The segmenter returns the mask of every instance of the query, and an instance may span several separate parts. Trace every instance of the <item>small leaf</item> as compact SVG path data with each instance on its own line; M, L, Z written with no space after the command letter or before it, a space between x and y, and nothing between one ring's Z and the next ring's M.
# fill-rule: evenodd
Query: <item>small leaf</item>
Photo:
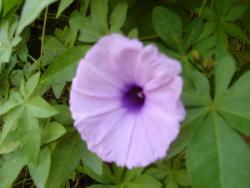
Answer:
M20 34L24 28L34 21L42 11L42 10L50 4L56 1L57 0L25 0L25 2L22 11L21 16L17 29L16 34L19 35L21 35Z
M35 185L39 188L44 188L49 174L50 165L51 161L51 156L49 149L46 147L42 149L41 150L39 154L38 160L36 164L30 164L28 165L30 174L32 178L35 183Z
M14 108L18 106L23 103L23 100L20 94L16 92L11 92L10 95L9 99L5 103L0 105L0 115L6 114L8 112Z
M108 6L105 0L93 0L89 1L91 2L90 9L91 7L91 21L96 28L102 33L107 34L108 32L108 25L107 21L108 11Z
M42 75L37 89L39 93L43 93L47 90L44 91L44 88L50 87L51 85L59 83L63 83L67 81L71 81L74 75L75 75L76 67L80 59L82 58L89 47L87 46L79 46L71 49L67 51L52 62L51 63L43 75Z
M195 19L189 24L186 38L185 45L184 45L186 50L187 49L197 41L203 29L204 24L203 23L202 19L198 18L197 18Z
M26 105L28 110L30 114L31 114L35 117L40 118L47 118L52 116L58 113L56 109L55 109L41 97L37 96L36 96L32 98L26 103Z
M27 93L26 94L26 98L28 98L32 95L35 90L38 83L40 77L40 73L39 72L35 74L28 79L26 85L26 89Z
M66 133L66 131L64 127L59 123L55 121L51 122L50 122L45 125L42 132L42 144L45 144L53 141L59 138Z
M52 155L51 166L49 176L46 184L46 188L59 188L61 184L65 182L77 166L79 164L80 158L82 154L83 148L83 142L80 140L79 135L75 134L71 134L66 136L57 144L57 145Z
M37 119L29 115L30 114L26 111L28 110L24 110L18 120L17 125L17 134L22 146L22 149L25 153L27 157L28 162L31 163L36 163L38 158L40 147L41 138L39 128L39 123Z
M246 41L248 43L250 43L250 41L246 33L246 32L243 31L238 25L231 23L225 23L223 24L225 28L225 29L229 35L233 36L234 37L243 41L243 42Z
M153 25L155 30L161 39L165 42L171 47L180 51L183 47L182 46L182 23L180 17L174 12L170 10L163 7L157 7L153 9L152 20L153 18Z
M73 0L61 0L59 6L56 17L57 19L65 9L72 3L73 3Z
M215 74L216 92L216 96L220 96L224 93L226 92L232 77L235 72L236 67L235 66L235 62L233 58L229 56L224 56L226 57L223 57L218 60L217 61L215 69Z
M16 151L15 152L5 155L4 156L4 161L2 165L1 167L0 165L0 172L1 188L4 188L11 187L12 184L17 177L24 166L25 166L26 162L26 158L23 153L24 152Z
M126 3L121 3L117 5L114 9L110 17L110 24L111 26L110 31L112 32L116 32L120 30L124 23L126 18L127 13L127 9L128 7Z
M82 154L82 159L84 163L84 165L88 166L91 170L93 170L96 174L101 175L103 172L103 164L101 159L95 154L89 151L86 145L87 144L84 144L83 155Z
M151 176L145 174L141 176L140 176L132 182L125 182L124 185L125 188L161 188L162 185L161 184L159 181Z
M240 3L231 7L226 15L226 16L223 17L223 21L228 22L232 22L242 17L247 10L249 10L249 6L247 4L243 3Z

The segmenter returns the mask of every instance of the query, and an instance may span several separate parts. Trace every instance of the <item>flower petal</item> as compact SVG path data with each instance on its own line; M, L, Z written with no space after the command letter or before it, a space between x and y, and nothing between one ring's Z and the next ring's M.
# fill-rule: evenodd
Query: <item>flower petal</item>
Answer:
M122 104L121 105L120 97L104 97L104 98L87 95L80 92L78 90L72 89L71 91L69 104L70 102L70 110L72 114L73 120L74 118L75 123L77 123L81 121L85 118L91 116L96 116L107 113L113 113L114 110L120 109Z
M111 114L108 114L97 117L92 118L88 118L81 123L85 123L85 125L76 125L83 137L87 142L88 146L90 150L96 153L104 160L108 162L116 162L120 166L125 166L132 135L133 131L135 127L136 116L133 114L129 114L121 110L117 110Z

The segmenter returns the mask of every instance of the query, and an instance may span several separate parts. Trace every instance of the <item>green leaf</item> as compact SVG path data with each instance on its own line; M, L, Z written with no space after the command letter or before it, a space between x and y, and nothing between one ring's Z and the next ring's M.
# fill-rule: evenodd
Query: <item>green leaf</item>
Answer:
M45 36L44 39L43 52L42 56L43 66L50 64L54 59L55 58L61 55L67 51L67 50L64 46L58 39L53 36Z
M90 6L91 10L91 21L96 28L102 33L107 34L108 32L108 25L107 21L108 11L108 6L105 0L93 0L89 1L91 2Z
M198 18L195 19L189 24L187 33L185 42L185 46L184 44L186 50L192 45L196 42L200 35L203 29L204 24L203 23L202 19Z
M246 33L246 32L243 31L238 25L231 23L224 23L223 25L228 34L234 37L243 41L243 42L245 41L249 43L250 43L250 41Z
M6 114L8 112L14 108L18 106L24 102L20 94L16 92L11 92L10 95L9 100L4 103L0 105L0 115Z
M14 0L10 1L6 0L3 0L3 14L2 12L3 16L7 16L5 15L13 9L18 7L22 2L23 1L18 0Z
M1 167L0 168L0 177L1 183L0 187L3 188L11 187L12 184L19 174L22 168L25 166L26 162L26 158L21 151L17 151L15 152L14 152L4 156L4 161Z
M90 18L89 17L85 17L81 15L75 15L74 17L73 15L69 22L70 26L70 27L73 31L77 33L78 29L79 30L79 34L78 39L79 40L83 42L96 42L102 35L102 34L92 23Z
M235 63L234 59L230 56L224 56L217 60L215 70L215 74L216 92L216 96L222 96L227 90L232 77L235 72Z
M57 19L61 14L73 1L74 0L61 0L59 6L56 17Z
M232 22L242 17L247 10L249 10L249 6L247 4L243 3L239 3L239 4L232 6L227 13L223 18L222 20L226 22Z
M16 21L12 23L9 22L4 20L2 21L1 19L0 24L0 64L3 63L9 62L11 56L12 50L12 48L18 44L20 42L21 38L19 37L14 37L14 33L17 23L17 21Z
M217 109L225 118L231 126L244 134L249 135L250 135L250 98L249 94L250 90L249 84L248 84L250 80L250 72L247 72L238 79L228 90L228 91L225 95L217 96L219 97L215 99L215 104Z
M79 61L83 57L85 53L88 49L90 47L86 46L79 46L71 49L66 52L57 58L53 61L52 61L50 65L45 72L41 77L38 87L40 88L36 89L43 94L46 90L44 92L44 87L49 87L54 84L61 83L63 83L67 81L71 81L73 77L75 74L76 68Z
M26 85L26 91L27 91L26 95L25 95L27 99L33 94L35 90L38 83L40 77L40 73L39 72L33 75L27 80Z
M71 134L66 136L57 144L57 145L52 155L51 166L49 175L48 180L46 184L46 188L59 188L61 184L65 182L69 177L79 163L80 159L82 155L83 147L83 143L80 138L79 135L75 134Z
M35 20L45 7L58 0L25 0L25 2L22 11L21 16L17 29L16 34L19 35L23 30L23 29Z
M2 129L0 140L0 144L2 144L2 143L11 130L16 128L16 124L18 120L22 113L23 109L24 108L21 107L17 108L13 110L9 113L4 121L4 123Z
M188 149L187 162L187 167L192 180L192 188L215 188L235 187L248 188L250 185L250 178L249 180L250 172L250 151L248 146L244 142L240 136L229 127L223 119L216 114L212 112L204 121L201 125L199 130L193 138L190 144Z
M69 110L69 106L65 105L55 105L53 106L59 113L54 116L54 119L58 121L60 123L64 125L71 125L73 124L73 120L72 120L70 111Z
M12 139L7 139L1 144L0 145L0 155L9 153L15 150L20 146L20 142L16 140Z
M83 160L84 164L85 165L87 166L97 174L100 175L103 173L103 164L101 159L95 154L89 151L86 145L87 144L84 144L83 153L81 159Z
M196 10L196 13L200 14L200 17L204 18L204 19L212 21L216 21L217 18L216 15L215 11L211 8L209 7L203 7L205 8L200 8Z
M58 113L56 109L55 109L41 97L37 96L34 97L30 99L30 100L26 102L26 106L30 114L32 114L32 116L39 118L47 118L53 116Z
M28 165L30 174L32 178L35 183L35 185L39 188L44 188L49 174L50 165L51 161L51 155L49 150L48 147L42 148L39 154L38 160L36 164L30 164Z
M158 180L149 175L143 174L145 175L140 176L132 182L125 182L124 184L124 188L161 188L162 185L161 184Z
M206 22L204 25L203 30L198 39L198 41L206 38L212 35L216 30L218 23L215 21L209 21L210 22Z
M59 138L66 133L66 131L64 127L59 123L55 121L51 122L46 123L42 131L42 144L46 144L55 140Z
M19 118L17 122L17 134L22 146L22 150L24 151L27 156L27 159L29 163L36 163L38 158L40 147L41 138L39 128L39 123L37 119L31 116L30 115L27 111L28 110L23 110L23 111Z
M117 5L114 9L110 17L110 22L109 20L111 28L110 29L111 32L116 32L120 30L124 23L127 15L127 11L128 7L126 3L121 3Z
M180 17L174 12L170 10L163 7L157 7L153 9L152 20L153 18L153 25L156 32L162 40L168 44L171 47L180 51L182 48L182 23Z

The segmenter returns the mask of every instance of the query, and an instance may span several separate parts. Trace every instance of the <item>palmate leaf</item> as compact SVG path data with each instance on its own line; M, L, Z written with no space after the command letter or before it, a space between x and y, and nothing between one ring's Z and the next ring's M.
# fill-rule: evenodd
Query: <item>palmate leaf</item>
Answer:
M231 58L223 58L220 63L217 67L216 76L217 84L217 88L216 86L217 91L215 99L215 105L218 112L222 114L227 121L231 126L244 134L250 135L250 95L249 97L250 89L249 83L250 79L250 72L248 72L243 75L230 87L229 86L232 77L235 70L235 61Z
M250 184L250 178L249 180L250 170L250 154L248 146L244 143L239 135L230 128L222 118L218 114L211 112L208 116L203 122L198 131L193 138L188 149L187 167L191 175L192 183L192 188L226 188L233 187L248 188Z
M250 187L250 152L249 148L240 136L232 128L240 131L244 134L249 134L250 120L249 121L250 113L250 102L248 94L250 90L249 82L250 80L250 72L246 73L242 76L231 86L232 78L235 72L235 63L233 58L221 52L217 60L215 70L215 98L203 106L204 107L194 106L187 112L199 110L199 108L208 109L206 115L201 118L198 128L194 126L196 131L192 136L191 140L188 145L187 165L188 171L192 180L192 187L197 188L203 187L204 188L219 188L238 187L245 188ZM196 93L202 93L202 87L195 87ZM196 119L191 116L197 117L195 112L187 119Z

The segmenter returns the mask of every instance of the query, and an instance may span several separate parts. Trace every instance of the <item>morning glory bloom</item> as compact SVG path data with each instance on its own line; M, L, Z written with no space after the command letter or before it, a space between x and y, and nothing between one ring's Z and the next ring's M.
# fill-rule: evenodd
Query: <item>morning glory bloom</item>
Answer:
M180 99L183 83L182 79L179 75L181 72L181 67L178 61L174 60L159 52L157 48L153 45L144 46L143 43L135 39L132 40L117 34L112 34L102 38L88 51L86 55L79 63L76 75L73 80L70 96L70 108L72 116L74 120L74 125L80 134L81 138L86 141L88 148L106 162L114 162L119 166L125 166L129 168L144 166L164 157L171 144L178 134L180 127L180 122L185 118L185 111Z

